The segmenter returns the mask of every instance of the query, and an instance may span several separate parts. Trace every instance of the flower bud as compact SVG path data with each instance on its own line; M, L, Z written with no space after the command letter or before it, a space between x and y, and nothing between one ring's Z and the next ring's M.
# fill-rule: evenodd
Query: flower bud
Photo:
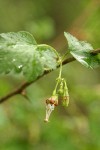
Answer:
M48 99L46 100L46 104L52 104L50 105L54 104L56 107L58 104L58 95L53 95L55 96L52 96Z
M59 89L58 92L59 95L62 96L64 92L63 89Z
M69 96L63 96L62 101L63 106L68 106L69 102Z
M64 92L64 88L63 85L64 87L63 83L63 79L60 84L60 87L58 91L59 96L62 96Z
M64 93L62 98L62 102L63 106L68 106L69 102L69 95L67 85L64 89Z

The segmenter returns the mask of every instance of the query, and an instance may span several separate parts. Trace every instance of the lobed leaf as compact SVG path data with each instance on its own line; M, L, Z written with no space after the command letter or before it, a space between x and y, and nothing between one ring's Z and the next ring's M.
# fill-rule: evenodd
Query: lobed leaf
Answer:
M80 63L89 68L95 68L100 66L100 61L99 54L95 55L94 56L91 52L93 51L93 47L91 46L92 45L84 41L79 41L77 38L73 37L70 33L66 33L66 31L64 34L68 41L68 45L70 52L73 56L74 57L76 57L74 58L80 62Z
M37 44L34 38L31 34L27 32L22 31L16 33L12 32L8 33L4 33L0 34L0 73L5 73L7 74L11 72L16 73L23 73L23 74L29 82L30 81L35 80L38 76L42 75L44 71L48 69L48 70L55 69L57 65L57 57L55 50L51 47L47 45L37 45Z

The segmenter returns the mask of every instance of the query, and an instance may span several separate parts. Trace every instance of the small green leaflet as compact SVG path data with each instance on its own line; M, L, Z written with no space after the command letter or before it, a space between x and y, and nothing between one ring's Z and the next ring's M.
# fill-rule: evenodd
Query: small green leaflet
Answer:
M45 70L51 70L56 68L57 64L57 57L58 59L57 53L52 47L44 44L38 45L35 40L33 36L29 33L24 31L21 31L16 33L12 32L8 33L4 33L0 34L0 74L3 73L7 74L11 72L16 73L23 73L23 74L26 78L28 81L32 81L36 79L37 77L42 75Z
M95 68L100 67L100 56L99 54L93 55L91 52L93 51L93 47L91 46L92 45L84 41L79 41L78 39L74 37L69 33L67 33L65 32L64 34L66 38L68 41L68 45L70 52L73 56L74 57L76 57L74 58L80 62L80 63L89 68Z

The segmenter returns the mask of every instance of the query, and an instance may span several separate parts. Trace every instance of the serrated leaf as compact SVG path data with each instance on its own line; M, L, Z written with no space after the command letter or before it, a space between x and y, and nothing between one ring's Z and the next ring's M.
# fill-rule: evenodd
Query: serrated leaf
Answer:
M92 45L84 41L79 41L77 38L73 37L70 33L66 33L66 31L64 34L68 41L68 45L70 52L73 56L74 57L76 57L74 58L80 62L80 63L89 68L95 68L100 66L100 60L98 56L100 55L93 55L91 52L93 51L93 47L91 46Z
M23 32L18 32L16 33L12 32L8 33L4 33L0 34L0 73L8 73L12 72L16 73L20 73L22 72L24 74L28 81L31 81L35 79L39 76L42 75L45 70L48 69L48 70L55 69L57 65L57 60L56 62L57 56L53 48L47 45L37 45L37 44L34 38L30 33L22 31Z

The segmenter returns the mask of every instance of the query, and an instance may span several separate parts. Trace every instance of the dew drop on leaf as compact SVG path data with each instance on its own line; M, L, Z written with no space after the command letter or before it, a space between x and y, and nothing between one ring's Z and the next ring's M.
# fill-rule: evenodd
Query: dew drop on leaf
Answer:
M21 69L22 67L22 65L19 65L18 68Z

